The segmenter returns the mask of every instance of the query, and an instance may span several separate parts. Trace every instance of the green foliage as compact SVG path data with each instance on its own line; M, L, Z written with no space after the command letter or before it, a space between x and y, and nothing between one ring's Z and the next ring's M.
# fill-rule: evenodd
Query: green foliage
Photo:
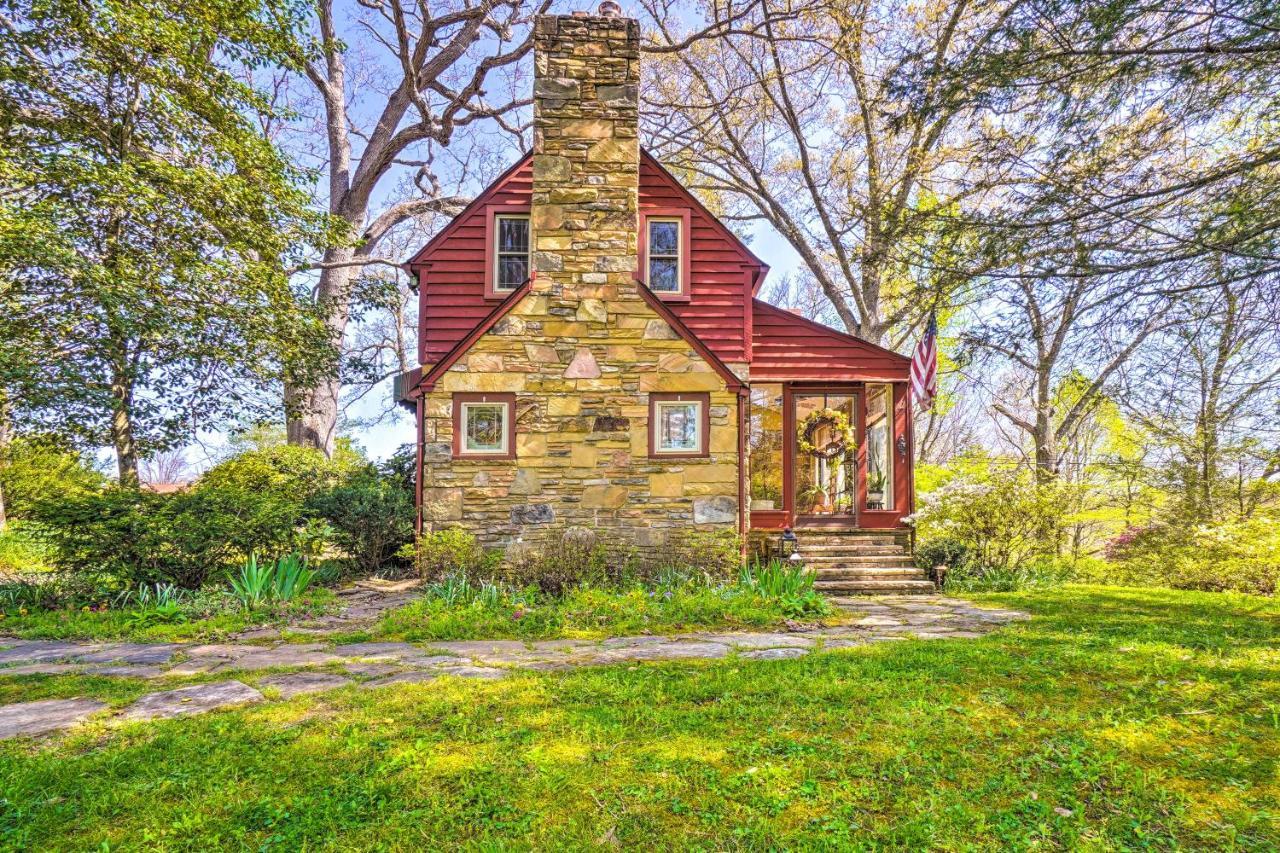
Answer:
M252 449L235 455L214 466L199 478L200 487L235 489L240 491L269 493L278 501L296 503L300 511L304 502L318 493L339 486L347 474L365 465L364 461L350 451L338 453L331 459L318 449L287 445L259 449Z
M1158 584L1180 589L1211 591L1231 591L1274 595L1280 588L1280 517L1263 515L1252 518L1215 524L1179 526L1160 524L1128 530L1109 544L1107 552L1113 566L1111 579L1130 584Z
M1061 528L1072 486L1059 480L1039 481L1030 470L1022 467L1010 468L998 465L979 465L956 471L933 491L921 496L915 524L923 542L945 537L952 543L951 548L964 547L968 565L985 569L1011 570L1032 557L1057 553Z
M340 484L311 496L306 503L306 513L322 519L332 526L335 542L347 553L361 573L369 574L382 570L396 559L400 549L414 539L414 493L411 484L406 484L398 471L381 466L365 465L349 474Z
M977 563L963 562L945 575L944 591L949 592L1012 592L1052 588L1060 585L1074 575L1070 565L1054 558L1042 556L1030 558L1018 564L986 566Z
M124 476L135 470L125 454L165 449L201 425L275 407L274 386L285 374L306 375L333 349L320 316L298 299L284 268L308 244L327 239L325 221L311 211L300 173L292 169L261 130L261 122L278 118L264 95L248 84L244 68L292 61L299 51L300 8L271 2L171 4L159 12L153 4L123 0L89 3L53 2L6 4L6 25L0 28L0 123L6 130L6 144L0 147L0 185L7 187L0 209L0 389L6 393L15 425L117 446Z
M830 607L825 598L814 589L816 575L800 562L785 561L777 558L773 558L768 561L744 565L740 572L737 587L751 592L765 599L777 602L783 612L790 616L821 615L830 612Z
M916 565L925 572L931 572L939 566L944 566L950 572L967 565L969 549L965 542L955 537L942 535L923 541L915 547L914 557Z
M534 586L547 596L557 597L576 587L587 585L601 585L619 578L619 563L611 558L608 546L591 531L582 529L559 530L541 543L509 548L503 568L503 580L519 588Z
M460 528L447 528L423 533L418 539L416 554L417 565L420 576L429 580L439 580L450 576L475 574L485 563L485 555L474 535Z
M13 574L20 574L49 570L49 552L38 536L20 522L11 522L0 535L0 578Z
M251 555L242 567L238 576L233 576L230 580L231 590L246 610L252 610L271 603L293 601L304 593L315 577L315 573L306 566L305 562L297 554L288 554L269 564L259 564L256 555Z
M36 504L84 494L100 488L105 482L104 476L91 465L84 454L51 437L39 436L19 436L0 446L0 486L3 490L5 510L10 520L28 518Z
M43 538L50 546L54 564L70 572L91 576L106 575L125 585L171 583L186 589L195 589L236 560L259 548L280 552L288 547L296 521L292 505L275 502L270 494L227 487L202 487L166 495L116 488L39 505L35 512Z

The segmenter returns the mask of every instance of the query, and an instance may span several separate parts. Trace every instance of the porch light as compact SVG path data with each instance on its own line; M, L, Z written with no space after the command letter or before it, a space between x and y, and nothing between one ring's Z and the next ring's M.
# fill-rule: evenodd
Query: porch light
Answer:
M800 562L802 558L799 552L798 540L792 529L788 527L784 529L781 539L781 555L794 562Z

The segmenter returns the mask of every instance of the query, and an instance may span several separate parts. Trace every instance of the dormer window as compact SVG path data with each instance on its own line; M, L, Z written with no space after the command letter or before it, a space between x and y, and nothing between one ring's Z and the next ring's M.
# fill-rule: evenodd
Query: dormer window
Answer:
M530 232L528 215L518 214L497 214L494 218L494 254L493 289L496 294L509 293L517 289L529 278L530 262Z
M652 293L666 300L683 301L689 299L690 269L689 244L690 224L688 210L650 210L644 215L641 234L642 246L642 268L645 282Z

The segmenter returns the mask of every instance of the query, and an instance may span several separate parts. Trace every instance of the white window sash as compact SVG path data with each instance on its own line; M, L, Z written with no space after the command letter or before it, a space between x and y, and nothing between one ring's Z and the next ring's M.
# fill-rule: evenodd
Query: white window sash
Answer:
M462 452L471 455L501 455L509 452L509 427L510 407L508 403L502 402L491 402L475 401L473 402L462 402L461 407L459 428L461 432L461 445ZM502 413L500 429L500 442L498 448L477 448L469 445L470 433L468 427L468 415L470 410L477 407L498 407Z

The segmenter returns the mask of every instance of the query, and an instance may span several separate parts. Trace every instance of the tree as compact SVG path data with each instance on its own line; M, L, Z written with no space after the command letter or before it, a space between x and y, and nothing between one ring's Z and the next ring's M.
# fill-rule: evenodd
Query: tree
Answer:
M950 261L967 239L958 212L984 202L1000 178L988 156L996 139L1015 148L1029 141L1004 138L999 128L984 126L978 115L989 94L983 79L964 73L979 61L1017 2L977 4L962 0L924 4L763 0L743 25L717 39L689 45L668 0L643 0L656 50L663 50L664 64L650 71L645 90L647 129L664 160L671 164L729 220L767 222L792 246L848 331L875 342L902 343L914 322L972 275Z
M10 1L0 5L0 221L0 393L7 394L14 427L55 433L115 448L120 483L137 486L139 457L166 449L201 425L264 404L263 392L289 372L305 376L308 354L322 353L326 342L316 322L298 307L282 267L301 241L319 234L294 175L251 120L267 106L259 94L237 80L232 68L287 56L293 35L281 8L262 3L175 3L161 7L133 0L57 1L35 5Z
M490 100L487 95L504 69L513 71L532 46L529 26L534 12L547 9L545 2L535 10L518 0L486 0L439 9L398 0L364 4L364 13L355 23L386 60L369 79L349 76L347 44L339 37L339 21L333 0L319 0L315 7L316 40L311 53L296 51L295 60L318 95L326 142L320 157L327 181L325 197L328 212L346 227L347 239L327 249L320 261L307 266L319 271L309 301L324 314L333 351L341 350L358 296L355 286L361 269L374 263L398 267L398 261L377 257L378 244L400 224L428 214L458 212L468 200L443 193L434 158L461 129L487 121L518 137L523 129L507 117L532 102L524 93ZM343 366L336 355L313 381L290 382L285 391L289 442L334 452ZM376 193L396 170L408 170L410 194L374 214Z

